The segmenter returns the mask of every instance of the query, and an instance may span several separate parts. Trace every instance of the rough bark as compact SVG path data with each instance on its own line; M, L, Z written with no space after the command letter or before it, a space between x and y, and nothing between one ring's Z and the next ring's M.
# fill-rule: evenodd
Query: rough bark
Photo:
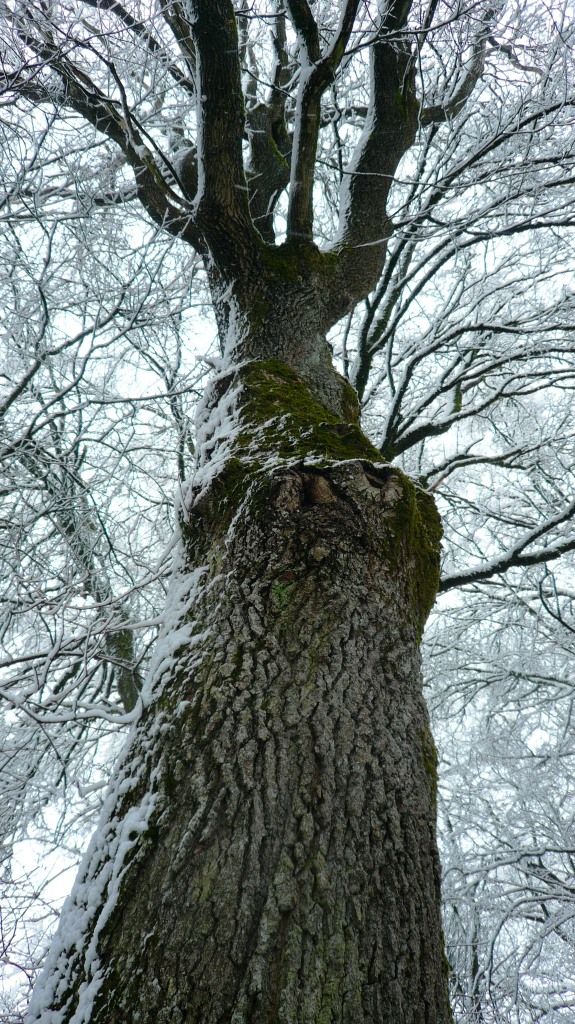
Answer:
M183 508L181 562L172 587L171 607L181 612L160 644L143 714L119 766L101 825L63 915L60 933L36 992L29 1019L44 1024L271 1024L446 1024L450 1020L439 911L439 870L435 839L435 752L421 690L418 644L437 585L440 526L432 500L395 469L377 462L377 454L354 422L344 422L318 402L299 374L277 362L258 362L217 380L205 405L203 455ZM237 423L233 436L221 426L229 419Z

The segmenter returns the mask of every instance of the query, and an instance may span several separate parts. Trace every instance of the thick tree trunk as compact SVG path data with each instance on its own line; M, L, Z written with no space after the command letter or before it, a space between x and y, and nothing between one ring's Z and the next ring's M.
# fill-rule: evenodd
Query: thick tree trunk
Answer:
M279 363L251 363L213 386L202 437L204 455L182 512L182 552L169 603L171 624L159 642L144 714L120 763L101 827L93 840L31 1007L30 1020L50 1024L295 1024L446 1024L450 1019L439 910L439 870L435 839L435 753L421 690L418 644L437 584L440 527L432 501L398 471L377 462L377 453L353 423L344 424L315 400L301 376Z

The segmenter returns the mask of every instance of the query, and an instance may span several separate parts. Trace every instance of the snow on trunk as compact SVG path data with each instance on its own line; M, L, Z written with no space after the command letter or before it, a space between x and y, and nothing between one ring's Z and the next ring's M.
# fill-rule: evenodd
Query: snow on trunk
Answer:
M382 465L355 423L344 424L320 407L296 372L272 362L249 364L217 383L209 403L218 432L213 453L218 473L188 488L182 526L181 560L172 591L172 627L163 642L145 709L117 772L102 821L62 917L60 931L30 1008L29 1024L384 1024L446 1024L450 1021L439 909L439 868L435 840L435 753L421 690L418 642L437 587L440 526L433 503L396 469Z

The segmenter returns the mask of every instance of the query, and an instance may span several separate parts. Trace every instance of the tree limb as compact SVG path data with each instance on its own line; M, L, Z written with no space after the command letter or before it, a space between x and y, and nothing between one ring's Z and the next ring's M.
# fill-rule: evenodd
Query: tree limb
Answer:
M394 229L387 212L387 199L399 163L414 141L418 124L419 105L415 93L415 70L408 41L389 43L385 37L385 28L390 25L403 24L412 4L406 2L391 5L371 50L371 92L368 112L362 134L353 157L345 171L340 200L340 227L333 247L341 256L341 273L333 299L347 305L339 313L339 317L355 303L364 299L375 286L385 261L387 240Z
M62 86L62 102L80 114L101 133L120 147L134 173L138 197L152 220L176 236L183 238L201 254L206 252L205 244L193 221L191 207L174 192L155 161L144 139L141 126L136 122L128 108L122 86L112 64L96 54L107 66L119 86L123 102L107 97L85 72L66 58L59 47L50 40L36 38L27 31L19 33L25 44L57 74ZM46 90L44 99L54 102L54 97ZM15 80L11 86L18 92L18 84ZM86 48L96 52L86 43Z
M106 10L116 15L127 28L142 39L151 53L155 54L164 52L164 47L152 34L145 23L134 18L118 0L82 0L86 5L98 10ZM193 82L185 75L181 71L176 64L170 62L165 65L167 70L176 83L193 96L196 94Z
M470 62L463 79L452 98L444 104L438 104L423 108L420 113L420 123L424 126L436 123L443 123L456 117L465 106L483 74L485 65L485 55L487 36L485 31L479 37L474 46Z
M287 221L287 236L313 239L313 194L315 163L319 131L321 124L321 96L333 80L336 71L343 57L353 26L360 0L347 0L343 9L338 29L325 53L321 56L318 29L306 0L287 0L287 7L300 41L301 66L294 131L290 185L290 198Z
M289 185L292 143L292 138L287 128L285 111L288 85L291 72L287 51L285 17L278 13L275 20L273 39L275 60L270 91L267 102L247 105L246 116L250 149L250 162L248 172L248 181L251 213L255 224L265 241L272 244L276 241L273 223L275 206L282 191Z
M572 519L575 515L575 500L565 510L527 533L506 552L500 556L478 565L465 573L455 573L443 577L440 583L439 592L444 592L453 588L489 579L512 568L543 564L575 549L575 538L572 537L564 541L559 541L549 546L526 553L525 549L560 525Z
M231 0L190 0L191 29L196 49L197 65L199 186L195 205L197 220L208 241L214 258L222 271L233 268L237 271L250 251L255 252L261 244L250 215L242 152L244 133L244 112L236 17Z

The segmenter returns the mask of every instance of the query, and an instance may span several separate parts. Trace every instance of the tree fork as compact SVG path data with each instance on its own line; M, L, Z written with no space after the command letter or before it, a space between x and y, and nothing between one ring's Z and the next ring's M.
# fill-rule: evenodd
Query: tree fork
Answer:
M279 363L252 363L214 383L206 408L204 448L224 468L208 481L200 461L182 525L182 559L172 587L171 607L181 612L160 643L145 711L119 766L99 831L89 850L31 1008L30 1021L95 1024L225 1024L337 1024L448 1024L450 1019L439 910L439 868L435 840L435 753L421 690L418 642L437 587L440 523L432 500L396 469L377 462L374 451L355 423L344 423L318 403L298 373ZM209 429L233 410L239 428L228 438Z

